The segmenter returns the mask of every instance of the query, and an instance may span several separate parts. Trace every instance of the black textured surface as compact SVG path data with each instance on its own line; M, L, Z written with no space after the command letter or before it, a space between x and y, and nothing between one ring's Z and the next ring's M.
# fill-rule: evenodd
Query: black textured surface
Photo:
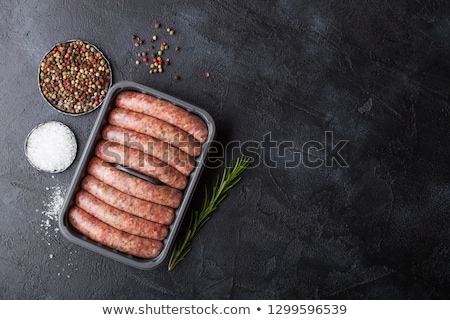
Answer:
M225 1L31 1L5 1L0 4L0 88L1 132L0 189L0 297L15 299L218 299L354 298L359 299L410 298L450 298L449 214L450 208L449 88L450 4L446 1ZM249 171L197 237L189 257L170 273L163 267L153 271L136 270L69 243L55 228L57 223L48 219L52 194L68 187L81 152L68 171L54 176L36 171L26 161L23 151L24 138L35 125L48 120L60 120L72 128L82 150L97 112L74 118L57 113L46 104L38 92L37 75L40 58L56 43L78 37L97 45L111 61L115 81L130 80L154 87L207 110L217 122L217 141L223 144L250 141L244 151L265 160ZM144 67L135 65L136 50L131 39L133 33L147 39L153 34L155 21L174 28L177 33L167 41L182 48L177 54L171 52L172 64L163 75L149 75ZM283 160L309 159L301 151L303 144L317 147L326 142L326 132L333 132L333 142L349 140L339 154L349 164L346 168L326 161L324 150L310 153L311 164L323 164L315 169L303 164L285 169ZM274 142L291 141L272 154L251 148L270 136ZM204 170L202 183L212 184L217 170ZM172 80L174 73L182 76L180 81ZM269 167L271 158L278 165Z

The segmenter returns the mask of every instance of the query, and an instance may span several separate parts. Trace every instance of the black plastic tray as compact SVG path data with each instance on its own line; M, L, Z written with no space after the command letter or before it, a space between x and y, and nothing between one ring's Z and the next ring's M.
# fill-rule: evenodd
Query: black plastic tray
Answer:
M156 268L165 260L169 253L177 234L199 179L205 163L207 154L215 135L215 124L211 116L202 109L166 94L134 82L122 81L112 86L109 90L103 102L87 143L68 191L59 218L59 226L62 234L70 241L107 257L139 269L148 270ZM150 259L144 259L129 255L107 247L100 244L83 235L74 228L68 220L68 213L70 209L75 203L75 197L80 188L81 182L86 175L88 164L95 152L95 148L97 144L101 139L101 133L102 129L107 123L109 112L115 107L114 102L118 93L126 90L135 91L151 95L170 102L191 112L196 114L204 120L208 128L208 137L206 141L202 146L202 152L196 159L196 166L190 175L188 184L184 191L183 199L179 207L175 212L176 217L174 221L170 226L170 231L168 236L164 241L164 247L161 253L156 258Z

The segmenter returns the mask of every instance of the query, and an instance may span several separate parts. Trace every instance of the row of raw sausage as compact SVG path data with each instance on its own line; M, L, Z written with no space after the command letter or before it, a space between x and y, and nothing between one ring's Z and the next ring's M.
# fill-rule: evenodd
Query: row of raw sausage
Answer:
M168 102L145 94L129 91L123 91L116 96L115 105L109 113L108 122L102 129L102 138L95 147L95 154L89 162L86 175L82 181L73 206L69 212L69 220L75 229L93 240L113 249L142 258L153 258L159 255L164 246L163 240L168 236L170 225L175 219L175 211L180 205L190 174L195 168L195 157L201 153L202 144L206 141L208 130L203 120L195 114ZM119 164L161 181L162 185L155 184L115 168L112 163Z

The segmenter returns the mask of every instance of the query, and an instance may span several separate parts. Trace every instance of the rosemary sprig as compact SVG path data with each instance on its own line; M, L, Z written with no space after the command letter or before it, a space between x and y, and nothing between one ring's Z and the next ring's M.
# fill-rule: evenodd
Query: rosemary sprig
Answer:
M218 206L227 196L227 191L237 184L241 179L240 175L245 171L249 164L250 158L242 155L237 158L234 165L230 161L230 167L225 169L221 175L217 177L216 183L212 190L211 195L209 195L207 187L205 185L205 193L203 203L201 209L194 211L190 218L190 221L188 227L183 235L179 235L175 243L169 260L168 269L170 271L184 259L191 249L191 242L200 230L210 218L212 212L216 210Z

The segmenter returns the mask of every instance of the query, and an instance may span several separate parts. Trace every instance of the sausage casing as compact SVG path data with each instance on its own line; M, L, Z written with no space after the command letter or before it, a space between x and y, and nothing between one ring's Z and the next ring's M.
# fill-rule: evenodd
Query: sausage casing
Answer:
M174 209L137 198L122 192L88 174L82 181L81 186L82 188L102 201L118 209L148 220L167 225L172 224L174 217Z
M138 236L159 240L164 240L168 234L168 227L165 225L157 223L147 220L110 206L84 190L81 190L77 193L75 201L78 207L107 224L115 228Z
M132 130L149 135L162 141L164 141L178 148L192 156L198 156L201 152L201 146L200 142L196 141L193 136L189 134L185 131L166 122L144 114L120 108L113 108L109 114L108 119L109 123L120 127Z
M121 165L132 169L156 179L171 187L182 190L186 187L188 180L186 176L164 162L149 155L140 150L124 146L114 142L101 140L96 146L95 153L99 158L107 162L120 164Z
M157 159L161 160L173 167L183 174L187 176L190 174L195 167L195 159L180 149L173 146L166 142L159 140L148 135L137 132L132 130L111 125L108 125L103 128L102 135L103 139L107 141L116 142L131 148L141 150Z
M91 239L113 249L138 257L151 259L157 257L161 252L163 248L163 243L158 240L140 237L114 228L96 218L77 206L73 206L70 210L68 214L69 221L74 228Z
M87 172L99 180L123 192L144 200L152 202L173 208L178 208L181 202L183 194L180 190L164 185L157 185L117 169L107 162L95 156L93 156L88 165Z
M208 130L206 124L199 116L173 104L165 100L160 99L150 95L132 91L123 91L117 95L115 102L116 102L116 106L130 110L146 114L158 118L184 130L195 137L195 139L203 143L206 141L208 134Z

